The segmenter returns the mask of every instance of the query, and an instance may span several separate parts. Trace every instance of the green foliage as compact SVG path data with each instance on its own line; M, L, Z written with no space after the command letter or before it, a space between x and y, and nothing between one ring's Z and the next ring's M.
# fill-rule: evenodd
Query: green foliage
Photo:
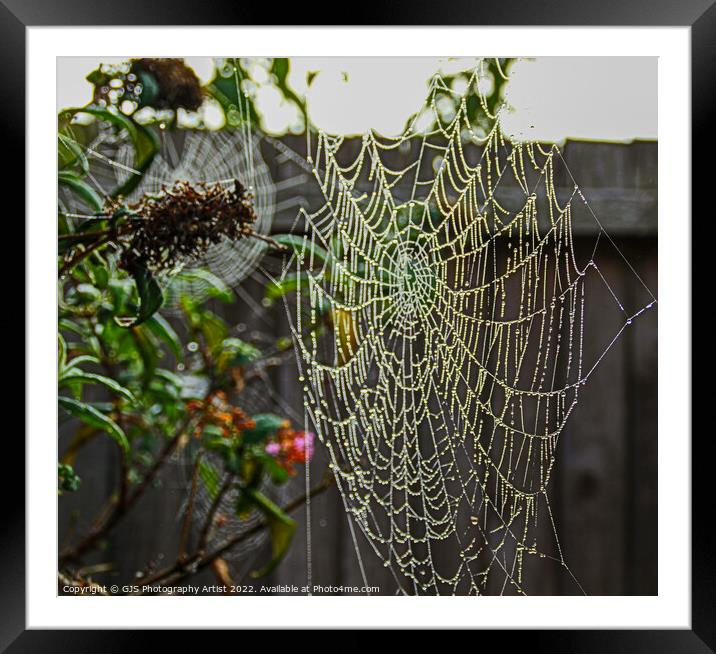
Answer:
M281 234L273 237L275 241L279 244L287 247L294 251L296 255L300 257L305 261L309 263L325 263L329 261L331 255L326 249L300 236L289 234Z
M297 527L296 522L288 516L275 504L256 488L246 489L245 494L249 497L254 505L260 508L267 520L272 541L272 560L262 568L251 573L251 577L259 577L269 574L280 562L288 550Z
M64 135L66 139L73 140L67 134L72 120L78 113L89 114L112 125L119 131L125 130L132 144L134 152L132 167L138 174L130 175L126 181L111 192L112 197L125 196L134 190L142 179L142 175L148 169L160 147L159 139L153 130L116 111L98 107L91 106L64 110L60 115L59 122L59 133Z
M73 138L67 134L58 133L58 167L61 171L81 177L86 176L89 171L89 162L80 144Z
M245 366L252 363L260 358L261 354L260 350L254 346L239 339L231 337L232 338L225 338L217 349L215 358L216 362L216 368L219 373L223 373L232 368L239 366Z
M205 460L201 460L199 463L199 475L202 482L207 490L209 497L213 500L216 498L219 492L220 484L220 474L214 466Z
M258 489L267 479L278 485L288 481L288 469L266 452L266 444L288 425L284 417L272 414L246 416L225 398L236 393L239 401L245 369L260 363L264 353L256 346L229 334L229 326L210 304L233 301L233 293L217 280L213 297L201 302L188 296L181 299L182 315L170 321L156 311L162 294L155 280L136 271L133 278L117 268L108 257L85 258L61 282L58 345L59 406L63 413L82 422L68 452L69 459L92 438L105 433L117 443L127 464L127 482L136 486L154 462L162 442L186 431L196 436L185 445L197 454L202 451L210 455L198 463L198 477L212 499L217 497L228 474L233 481L230 487L240 489L239 516L257 511L264 515L274 540L274 557L269 567L275 566L286 551L295 527ZM79 485L64 467L59 488L68 490ZM223 398L220 408L213 412L216 397Z
M225 114L227 128L235 129L248 122L255 128L265 130L262 114L256 108L252 94L248 89L256 86L256 82L252 80L250 72L241 58L227 58L222 66L218 67L214 77L206 87L207 93L218 102ZM303 119L304 127L309 124L305 99L298 96L288 83L288 76L291 62L286 58L273 58L266 61L268 76L266 84L276 87L286 101L295 105Z
M71 465L62 463L58 463L58 493L61 494L64 492L73 492L79 490L81 483L81 479L76 473Z
M268 484L284 484L290 479L296 459L283 459L266 446L295 434L284 417L268 413L251 416L241 411L241 393L254 366L261 366L266 355L258 346L236 337L221 314L221 307L236 302L233 290L208 270L192 269L177 275L209 286L209 291L201 301L188 295L179 298L180 315L169 318L159 313L163 300L162 284L153 272L141 266L120 268L121 240L132 220L140 218L122 200L139 185L159 149L156 126L141 123L115 106L91 105L62 111L58 117L58 183L77 209L71 221L61 206L58 215L58 405L62 429L69 441L58 467L58 493L80 491L80 478L74 468L79 450L95 439L109 437L119 450L121 488L108 500L114 510L123 510L132 499L131 487L140 492L155 485L154 473L166 462L166 452L181 449L196 460L198 480L213 501L230 490L236 494L236 515L261 514L271 534L274 551L270 562L258 574L265 574L276 566L290 546L296 525L265 493ZM134 174L105 195L97 189L87 148L99 129L108 129L132 143ZM225 108L228 128L237 127L238 105L255 127L261 123L251 97L236 91L251 76L237 58L230 74L220 70L205 90ZM289 60L276 58L268 63L271 79L288 100L298 105L305 119L305 105L288 86ZM326 262L331 254L319 248L307 251L304 243L288 235L281 240L301 256L311 254L311 262ZM151 105L153 94L150 80L143 80L141 105ZM302 280L287 280L283 291L269 290L272 299ZM101 531L104 517L97 522Z
M268 437L276 433L285 423L285 419L272 414L259 414L254 417L255 426L243 431L243 439L246 444L250 445L260 443L265 443Z
M277 280L273 283L266 286L264 297L268 305L272 304L276 299L296 293L298 291L304 291L309 287L310 281L308 272L304 271L300 273L290 273L281 279Z
M60 396L58 399L59 406L64 409L69 415L80 419L87 424L107 432L117 443L124 453L128 452L129 446L125 433L113 419L94 406L68 397Z
M91 186L81 179L81 177L70 171L60 170L58 174L58 181L60 185L68 188L72 191L89 207L96 213L102 212L103 206L103 200Z
M138 326L153 316L160 307L163 301L163 296L161 288L159 284L151 272L142 266L135 265L128 271L132 276L135 281L139 304L136 316L132 317L114 317L122 327Z
M507 82L505 78L508 69L514 58L489 58L484 61L480 75L481 79L487 81L488 87L479 94L474 84L468 87L464 99L467 123L474 126L484 134L489 133L495 123L493 117L504 102L504 92ZM435 126L445 127L456 113L461 99L450 93L440 90L435 93L435 100L440 116ZM459 85L468 84L472 78L472 71L468 70L441 76L446 88L454 88Z

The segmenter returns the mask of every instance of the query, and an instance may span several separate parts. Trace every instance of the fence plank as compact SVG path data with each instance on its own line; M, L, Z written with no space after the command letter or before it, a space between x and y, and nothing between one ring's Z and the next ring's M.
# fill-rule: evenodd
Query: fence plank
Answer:
M622 595L624 588L626 495L628 490L626 475L627 408L624 401L627 392L623 341L619 341L606 355L580 392L580 400L560 438L557 454L560 482L557 500L559 504L557 531L567 565L588 595ZM611 292L596 273L592 271L586 283L584 353L585 372L589 368L625 323L626 317L618 308ZM610 251L608 257L599 256L599 270L619 299L624 297L623 263L616 253ZM563 592L571 593L580 590L565 580Z
M658 594L658 550L657 481L658 417L656 409L658 400L658 368L656 355L658 338L656 309L644 316L630 333L627 343L629 355L627 371L630 393L627 399L629 412L628 429L629 462L631 483L628 496L629 506L627 557L627 594ZM653 293L657 293L657 261L653 253L656 243L638 241L631 244L626 253L630 260L639 263L640 274Z

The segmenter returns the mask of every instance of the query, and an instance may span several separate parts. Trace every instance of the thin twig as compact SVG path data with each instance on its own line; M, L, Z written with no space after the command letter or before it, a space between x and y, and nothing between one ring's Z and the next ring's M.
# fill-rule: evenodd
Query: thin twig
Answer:
M122 504L117 497L111 502L107 517L102 519L97 518L93 523L92 527L82 540L74 546L66 549L60 554L59 561L60 565L77 559L83 554L90 549L113 528L138 500L154 480L168 458L176 448L185 430L188 420L186 420L173 438L166 445L152 467L147 473L135 492L128 496Z
M216 513L219 507L221 501L226 493L229 489L234 478L233 473L227 473L224 482L214 498L211 505L200 534L197 549L197 553L201 555L205 550Z
M58 277L62 277L67 272L77 265L100 247L109 243L112 239L111 235L99 239L90 245L85 250L81 250L70 259L63 264L58 273Z
M112 234L116 231L110 228L109 229L92 231L84 232L75 232L64 234L58 235L58 240L80 239L87 236L104 236Z
M284 245L279 243L269 236L255 232L253 230L246 235L249 237L255 238L264 242L270 245L277 251L281 252L285 252L290 251L288 247Z
M190 528L193 516L194 504L197 489L200 466L203 455L203 449L197 455L193 471L189 496L187 502L187 506L182 527L179 544L178 560L183 561L186 557L186 547L188 540Z

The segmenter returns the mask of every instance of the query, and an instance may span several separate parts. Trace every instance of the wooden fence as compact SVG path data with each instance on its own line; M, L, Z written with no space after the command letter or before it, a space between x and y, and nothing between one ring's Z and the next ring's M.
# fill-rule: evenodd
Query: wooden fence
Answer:
M550 494L560 544L569 568L589 595L648 595L657 593L657 311L645 312L616 342L598 366L560 438ZM596 215L619 249L605 239L600 245L598 263L607 284L593 284L588 290L584 351L601 352L623 324L623 315L614 310L613 291L626 306L642 307L648 300L637 274L657 297L657 143L649 142L622 143L568 142L562 149L565 161ZM92 561L114 560L116 568L101 578L108 583L128 583L138 571L172 561L176 553L186 478L179 465L170 467L161 479L162 489L147 493L135 510L113 532L104 551L94 555ZM360 532L352 535L339 494L334 486L314 499L311 505L312 584L324 586L363 586L355 547L359 550L369 585L378 587L380 594L394 594L398 589L391 573L370 550ZM291 153L305 150L304 139L287 137L278 142L269 139L260 145L277 187L277 210L273 231L282 232L293 223L299 206L316 207L320 201L319 190L299 158ZM68 532L82 531L116 484L115 452L99 439L82 451L76 463L83 480L82 492L61 498L59 505L60 544ZM255 580L241 576L269 557L267 542L231 565L235 582L255 585L306 585L307 568L305 511L299 510L294 515L300 525L287 557L269 577ZM282 306L266 309L256 302L263 290L255 279L242 286L242 300L226 318L247 324L247 335L255 328L278 336L288 332ZM561 571L549 566L536 566L526 588L530 594L571 594L576 589ZM295 367L285 364L272 379L280 403L303 413ZM591 249L599 229L593 217L585 214L573 223L577 249ZM314 480L320 479L327 460L320 444L311 470ZM568 193L573 187L565 170L556 177L558 192ZM304 474L296 476L286 494L296 496L303 492ZM192 583L214 583L213 573L205 569L188 580ZM67 445L61 434L60 451Z

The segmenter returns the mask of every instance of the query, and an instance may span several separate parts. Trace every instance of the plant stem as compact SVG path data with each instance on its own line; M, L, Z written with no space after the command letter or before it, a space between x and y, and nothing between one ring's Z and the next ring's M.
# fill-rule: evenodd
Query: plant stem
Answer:
M118 227L113 227L91 234L99 236L98 240L90 244L87 248L76 253L70 260L66 261L60 269L58 274L58 278L62 276L73 268L100 247L114 241L119 237L128 234L131 228L128 224ZM58 236L58 240L73 237L78 237L77 233L62 235Z
M188 419L178 431L176 435L168 442L153 465L147 473L135 492L127 496L123 503L118 498L113 501L111 510L105 518L96 520L92 527L82 540L74 546L66 549L59 555L59 564L63 565L70 561L75 561L90 549L113 528L122 517L126 515L154 480L168 458L176 448L187 424Z
M100 238L85 249L80 251L62 265L58 273L58 277L62 277L66 273L77 265L100 247L108 243L113 239L111 234L104 237Z
M90 232L73 232L71 233L58 235L58 240L65 240L82 238L84 236L105 236L114 232L114 230L110 229L103 230L99 230Z
M222 486L213 500L203 526L200 535L197 548L197 553L203 554L207 544L213 522L221 501L224 496L229 489L235 475L229 473L226 476Z
M288 247L279 243L270 237L256 232L252 230L248 235L248 236L265 242L270 245L276 250L280 252L285 252L289 250Z
M178 560L181 561L185 559L186 553L186 546L188 541L190 528L193 516L194 502L196 495L200 466L204 451L200 451L197 455L193 471L190 492L187 502L187 507L182 527L179 544Z

